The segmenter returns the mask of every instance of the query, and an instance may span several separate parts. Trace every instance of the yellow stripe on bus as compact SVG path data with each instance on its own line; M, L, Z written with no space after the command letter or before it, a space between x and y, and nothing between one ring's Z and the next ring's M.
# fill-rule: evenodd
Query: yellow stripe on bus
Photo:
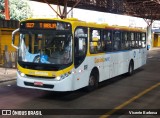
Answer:
M73 64L67 68L63 69L64 70L54 71L48 71L40 70L26 69L22 67L18 64L17 67L19 71L25 74L29 75L33 75L47 77L56 77L64 74L69 72L73 69L74 65Z

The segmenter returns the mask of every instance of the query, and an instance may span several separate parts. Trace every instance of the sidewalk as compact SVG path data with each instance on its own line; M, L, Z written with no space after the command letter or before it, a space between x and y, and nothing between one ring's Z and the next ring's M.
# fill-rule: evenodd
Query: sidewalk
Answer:
M160 50L160 47L151 47L153 48L149 49L149 51L158 50Z
M4 68L0 67L0 83L3 82L7 81L16 80L16 69L8 68Z

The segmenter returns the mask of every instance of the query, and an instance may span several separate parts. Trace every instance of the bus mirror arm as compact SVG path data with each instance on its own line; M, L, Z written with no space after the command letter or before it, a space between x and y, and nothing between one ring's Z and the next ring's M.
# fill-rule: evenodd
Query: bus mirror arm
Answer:
M12 46L17 49L18 49L18 47L14 45L15 39L15 35L18 31L19 33L19 28L15 30L12 32Z

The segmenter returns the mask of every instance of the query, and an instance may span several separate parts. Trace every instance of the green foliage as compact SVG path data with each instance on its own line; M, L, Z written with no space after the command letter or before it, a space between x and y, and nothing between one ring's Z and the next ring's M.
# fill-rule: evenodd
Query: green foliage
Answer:
M27 18L32 17L32 13L30 8L28 4L28 0L9 0L10 15L10 19L15 20L22 20ZM0 10L3 10L4 8L4 0L0 0ZM0 17L1 20L3 18L4 20L4 16L1 12Z
M11 13L10 17L11 19L16 20L22 20L28 18L32 16L31 10L27 2L29 0L9 0L10 4L10 15Z
M3 15L4 9L4 0L0 0L0 19L4 19L4 13Z

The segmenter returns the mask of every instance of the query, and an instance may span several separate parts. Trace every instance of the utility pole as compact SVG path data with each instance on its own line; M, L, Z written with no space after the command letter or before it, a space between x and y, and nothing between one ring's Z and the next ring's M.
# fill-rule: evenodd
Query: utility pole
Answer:
M143 19L146 21L147 25L147 51L148 49L149 51L150 47L151 49L153 44L151 43L153 42L152 39L153 41L152 36L152 25L154 21L153 19Z
M9 0L5 0L5 13L4 11L5 15L5 20L10 20L10 16L9 7Z

